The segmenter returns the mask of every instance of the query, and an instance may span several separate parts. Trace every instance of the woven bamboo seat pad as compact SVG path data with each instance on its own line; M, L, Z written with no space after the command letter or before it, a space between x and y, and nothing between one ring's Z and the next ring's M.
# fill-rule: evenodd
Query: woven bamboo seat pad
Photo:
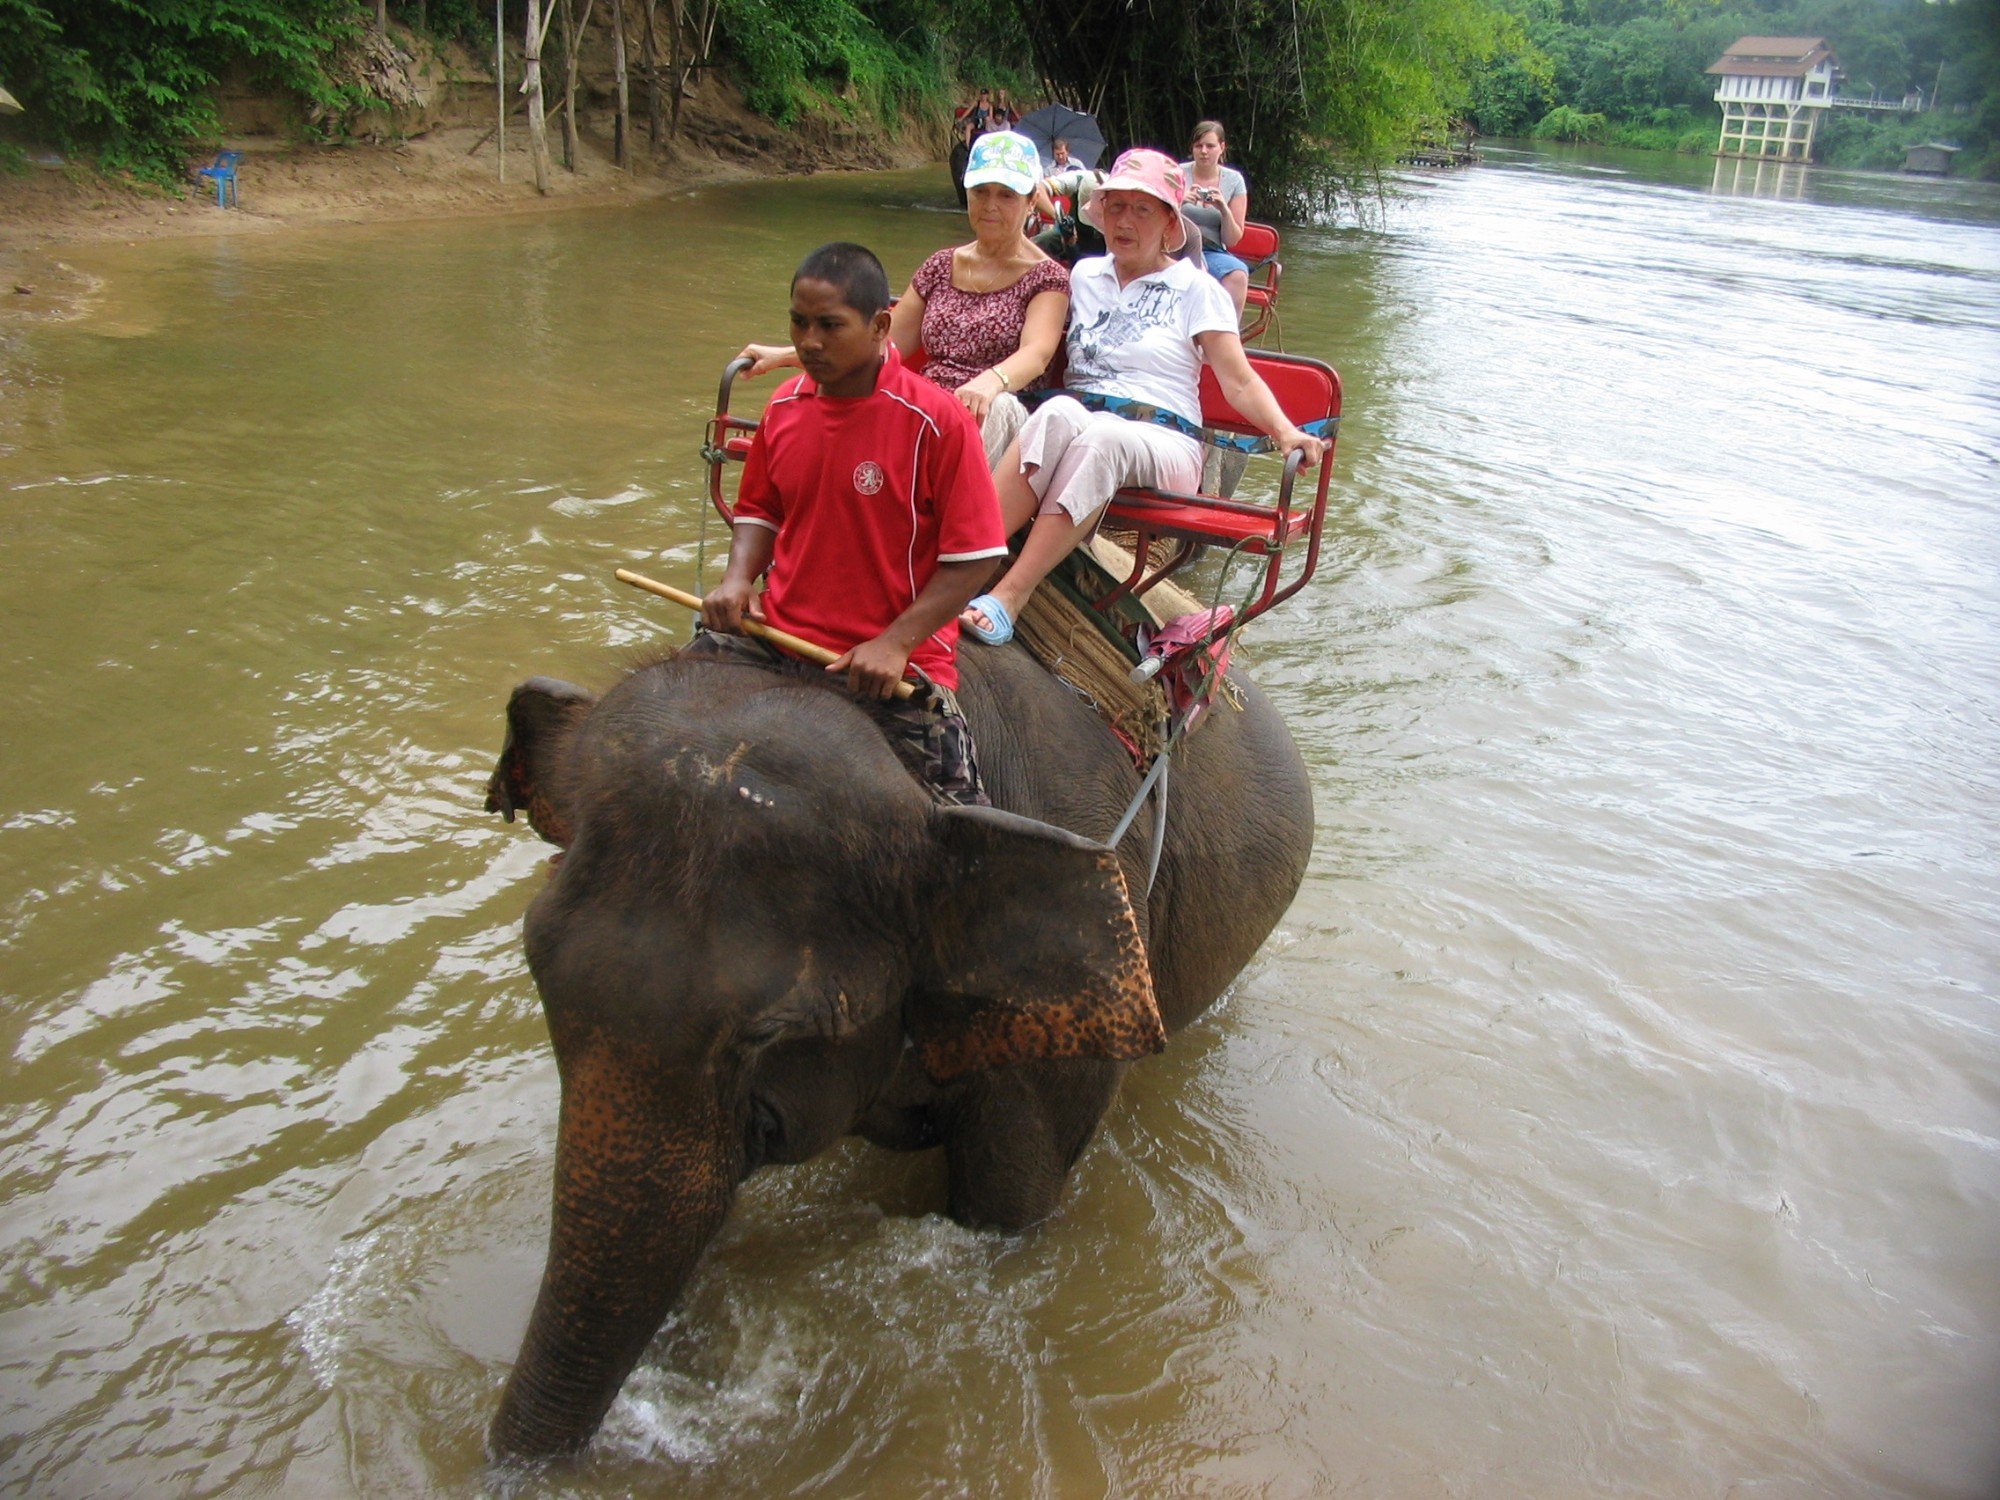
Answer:
M1016 634L1026 648L1046 669L1092 703L1115 729L1148 756L1157 751L1167 706L1164 689L1155 681L1135 685L1130 678L1132 661L1106 634L1095 611L1074 601L1058 587L1047 585L1035 589L1016 624ZM1138 601L1158 626L1204 607L1194 597L1168 579L1153 587ZM1082 545L1095 563L1114 583L1130 575L1133 553L1100 535Z

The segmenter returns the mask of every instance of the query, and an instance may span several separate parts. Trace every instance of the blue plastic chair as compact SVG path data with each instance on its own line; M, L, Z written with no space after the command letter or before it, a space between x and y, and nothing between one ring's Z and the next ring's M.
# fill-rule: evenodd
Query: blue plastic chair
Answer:
M197 177L212 179L215 183L219 207L240 206L237 191L237 167L242 158L242 152L224 149L217 152L212 165L197 169Z

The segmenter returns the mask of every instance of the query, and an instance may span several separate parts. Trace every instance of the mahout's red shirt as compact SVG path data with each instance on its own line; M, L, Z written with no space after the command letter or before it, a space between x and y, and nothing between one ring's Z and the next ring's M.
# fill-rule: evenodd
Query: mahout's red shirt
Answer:
M913 603L941 563L1003 557L1006 552L1003 522L978 429L957 398L904 367L892 344L870 395L853 398L825 397L808 375L793 377L775 390L752 443L738 495L736 520L770 527L777 534L761 611L771 624L839 653L879 635ZM911 652L910 664L943 686L957 687L955 617Z

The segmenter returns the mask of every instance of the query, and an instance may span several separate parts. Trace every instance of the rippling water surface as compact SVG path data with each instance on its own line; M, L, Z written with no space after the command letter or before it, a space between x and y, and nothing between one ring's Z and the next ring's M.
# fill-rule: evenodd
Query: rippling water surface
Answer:
M1821 173L1763 183L1705 162L1499 153L1469 174L1398 181L1369 228L1287 233L1284 342L1336 361L1349 390L1329 566L1253 643L1253 669L1287 711L1318 784L1318 850L1297 906L1229 1000L1132 1079L1054 1222L1019 1238L964 1231L938 1216L939 1166L855 1147L756 1178L584 1464L526 1486L547 1495L1992 1495L2000 1454L2000 193ZM603 684L632 650L684 626L608 581L625 562L692 584L703 539L694 445L719 365L743 338L781 331L784 281L801 251L835 233L872 242L898 274L954 232L940 172L739 186L635 210L97 251L88 319L0 332L0 598L18 677L0 748L0 1488L34 1495L478 1493L483 1433L540 1273L557 1085L518 937L542 848L479 810L509 685L536 671Z

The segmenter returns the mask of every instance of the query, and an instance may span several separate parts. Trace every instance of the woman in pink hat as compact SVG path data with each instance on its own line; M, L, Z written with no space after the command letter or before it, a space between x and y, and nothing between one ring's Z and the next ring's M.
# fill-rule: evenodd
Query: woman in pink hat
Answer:
M1186 179L1171 157L1143 148L1125 152L1082 210L1083 218L1104 235L1108 254L1079 261L1071 272L1067 391L1040 404L996 467L995 480L1009 534L1033 520L1021 551L1004 575L960 616L963 629L991 645L1010 641L1018 612L1046 574L1093 529L1103 508L1120 487L1139 486L1182 492L1199 491L1202 471L1200 368L1208 362L1231 406L1268 434L1281 454L1303 448L1307 467L1320 461L1325 443L1295 427L1244 355L1231 298L1199 262L1173 258L1186 247L1187 229L1181 214Z

